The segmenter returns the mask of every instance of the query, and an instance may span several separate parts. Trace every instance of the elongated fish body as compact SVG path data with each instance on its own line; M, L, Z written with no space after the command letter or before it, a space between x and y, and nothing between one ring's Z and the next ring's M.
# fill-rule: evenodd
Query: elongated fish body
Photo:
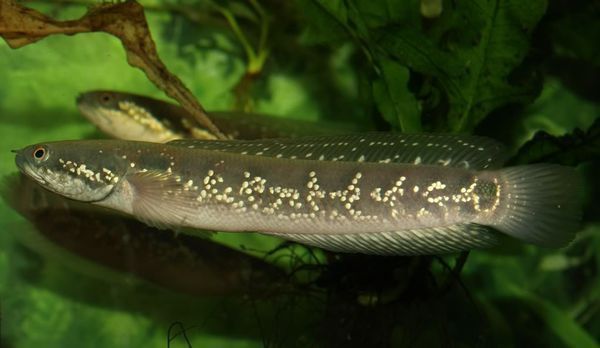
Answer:
M165 144L104 140L49 143L25 148L17 154L16 162L21 170L49 189L70 198L94 203L128 213L149 224L161 227L183 226L223 231L255 231L276 235L333 250L382 254L426 254L449 252L493 245L498 242L499 232L544 246L563 246L571 240L577 227L579 212L577 201L578 181L573 169L551 165L538 165L499 169L501 146L486 138L424 135L371 135L301 138L297 140L272 140L225 142L220 150L204 148L215 146L212 142L183 140ZM293 153L303 153L305 158L301 159Z
M116 139L156 142L162 143L177 139L187 138L206 139L218 139L215 135L197 125L192 116L179 106L159 100L139 95L121 92L109 91L91 91L80 95L77 99L77 106L83 115L105 133ZM348 133L358 130L349 124L330 124L280 118L257 114L217 111L210 113L210 117L213 122L224 134L233 139L255 139Z

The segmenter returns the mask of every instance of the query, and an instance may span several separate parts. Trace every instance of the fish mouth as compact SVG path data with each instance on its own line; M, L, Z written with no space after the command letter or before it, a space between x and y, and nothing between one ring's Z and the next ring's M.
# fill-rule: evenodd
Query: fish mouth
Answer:
M95 113L99 106L98 104L94 98L91 98L89 93L80 93L76 98L76 105L77 107L83 115L87 117L87 114Z
M25 168L26 162L21 150L11 150L11 152L15 153L15 163L21 172L25 172Z
M15 159L15 163L21 173L31 178L37 182L44 185L47 183L40 175L35 172L30 164L26 161L25 157L22 152L22 150L10 150L16 154Z
M91 105L85 102L84 102L77 105L80 112L83 116L91 122L97 127L101 130L110 134L111 127L113 127L113 120L101 108L96 105Z
M89 98L86 93L81 93L77 95L76 100L76 104L77 108L81 110L81 108L89 107L90 103Z

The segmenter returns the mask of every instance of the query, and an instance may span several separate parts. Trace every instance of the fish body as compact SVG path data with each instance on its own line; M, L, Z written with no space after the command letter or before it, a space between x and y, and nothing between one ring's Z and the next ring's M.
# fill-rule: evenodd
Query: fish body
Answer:
M126 140L157 142L162 143L177 139L188 138L204 139L209 140L218 138L213 134L199 126L190 114L177 105L156 99L130 93L111 91L91 91L80 95L77 99L77 106L82 114L102 131L114 138ZM310 135L348 133L359 130L348 124L335 123L330 124L280 118L271 116L238 112L216 111L208 113L212 122L228 137L234 139L255 139L305 136Z
M475 137L370 134L351 136L223 142L219 150L207 149L215 146L215 142L182 140L166 144L103 140L49 143L25 148L17 154L16 163L22 171L53 191L73 199L90 202L130 214L151 225L162 227L188 227L224 231L254 231L276 235L333 250L382 254L426 254L449 252L493 245L498 242L499 231L523 240L546 246L562 246L571 240L577 227L578 216L576 175L572 169L558 166L540 165L496 169L501 148L493 141ZM420 155L413 159L416 150Z

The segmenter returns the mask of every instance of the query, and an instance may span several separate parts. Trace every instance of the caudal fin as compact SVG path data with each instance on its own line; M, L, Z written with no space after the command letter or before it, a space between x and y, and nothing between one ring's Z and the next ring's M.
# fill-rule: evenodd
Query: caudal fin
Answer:
M500 171L501 182L505 183L501 186L503 202L496 218L491 224L495 228L516 238L539 245L549 247L563 247L573 240L579 227L581 215L581 180L578 174L573 168L548 164L537 164L505 168Z

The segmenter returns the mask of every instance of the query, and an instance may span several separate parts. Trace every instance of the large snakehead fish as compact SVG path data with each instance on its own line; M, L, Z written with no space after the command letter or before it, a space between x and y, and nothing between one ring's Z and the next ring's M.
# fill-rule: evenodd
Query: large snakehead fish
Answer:
M150 225L165 228L193 228L235 232L256 231L336 251L378 254L437 254L493 246L506 236L543 246L560 247L570 243L577 229L580 213L578 194L580 185L577 174L572 168L546 164L501 168L505 152L501 145L491 139L471 136L373 133L358 135L323 136L247 141L176 140L165 144L116 140L65 141L32 145L16 152L16 163L20 170L47 189L69 198L111 208L129 214Z

